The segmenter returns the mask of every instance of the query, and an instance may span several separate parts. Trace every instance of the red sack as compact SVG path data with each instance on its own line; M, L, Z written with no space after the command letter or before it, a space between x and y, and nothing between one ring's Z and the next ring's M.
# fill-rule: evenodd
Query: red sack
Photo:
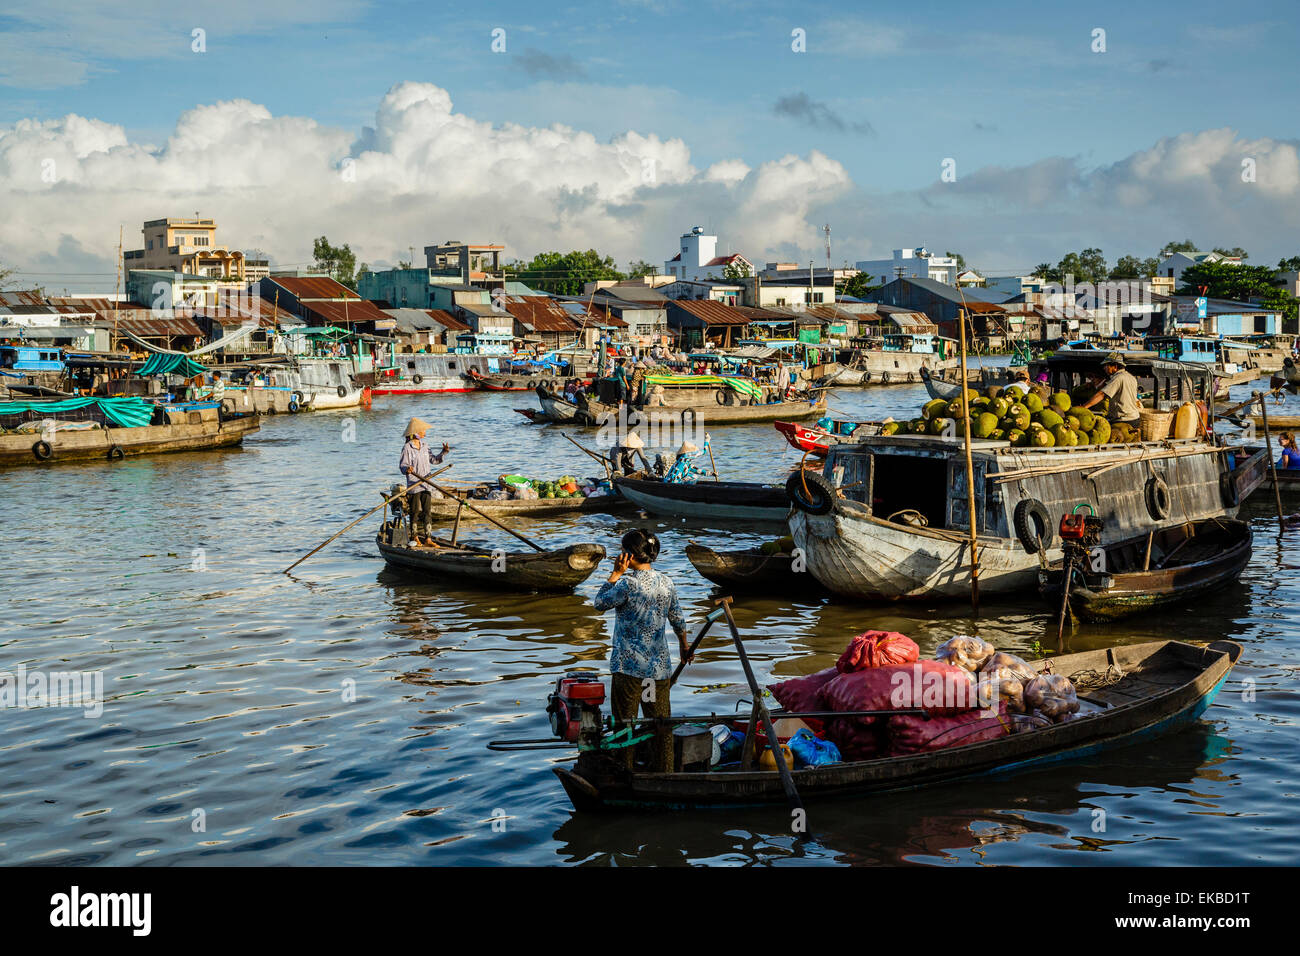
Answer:
M927 660L904 664L887 665L838 675L823 686L818 697L819 709L839 711L921 709L932 715L951 715L978 707L973 676L962 668L936 661ZM869 721L875 718L865 717L856 719Z
M901 633L870 630L852 640L835 666L840 673L847 673L892 664L903 664L919 660L919 649L915 642Z
M835 744L839 750L843 759L849 761L871 759L885 755L887 748L887 742L884 731L886 725L869 723L873 718L835 718L827 721L825 728L825 738Z
M915 715L896 715L888 718L887 731L890 755L906 755L977 743L1008 735L1011 725L1004 702L999 702L998 717L986 716L984 711L974 711L956 715L926 718Z
M806 712L824 709L819 703L819 692L826 683L839 675L835 667L831 667L807 676L787 680L777 684L767 685L771 692L783 709L792 712Z

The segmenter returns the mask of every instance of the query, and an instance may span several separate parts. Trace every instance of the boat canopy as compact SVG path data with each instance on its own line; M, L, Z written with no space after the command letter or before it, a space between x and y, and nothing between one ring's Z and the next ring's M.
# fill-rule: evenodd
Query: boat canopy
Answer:
M194 361L185 355L172 353L153 353L135 373L139 376L175 374L190 378L208 371L206 367Z
M80 397L55 401L11 402L0 402L0 416L22 414L29 411L38 414L50 413L50 417L55 417L58 413L74 411L95 405L107 420L121 427L139 427L149 425L156 406L139 398L126 397L116 398Z

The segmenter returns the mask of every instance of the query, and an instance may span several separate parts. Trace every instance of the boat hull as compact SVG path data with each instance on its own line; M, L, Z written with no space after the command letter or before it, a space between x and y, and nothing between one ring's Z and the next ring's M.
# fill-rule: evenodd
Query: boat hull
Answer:
M769 594L805 594L820 595L825 591L816 580L804 570L800 556L788 553L765 554L757 550L720 552L691 542L685 549L688 559L703 577L725 588Z
M1050 660L1059 674L1111 673L1114 667L1124 676L1118 682L1080 695L1105 708L1086 717L989 741L923 753L794 770L792 778L803 801L902 791L984 776L1001 776L1028 769L1086 759L1117 747L1142 743L1191 725L1211 704L1241 653L1240 645L1220 640L1205 647L1168 641L1066 655ZM779 773L772 771L716 771L692 773L631 773L598 751L582 751L573 770L553 768L577 810L732 808L785 802L786 798ZM1042 671L1047 660L1034 664Z
M246 435L258 430L259 424L256 415L241 418L193 423L72 431L57 431L50 442L51 456L47 459L38 459L32 447L42 439L39 434L17 434L0 436L0 466L47 465L74 462L110 460L110 456L118 457L113 449L120 449L123 457L218 449L239 445Z
M621 495L633 504L653 514L687 518L756 521L783 523L789 513L789 503L780 487L734 482L700 482L693 484L676 484L638 479L615 478L615 485Z
M496 517L529 516L559 516L572 514L607 513L630 509L631 503L614 494L608 494L594 497L566 499L512 499L499 501L471 499L468 503L486 514ZM454 498L434 498L431 503L430 514L434 519L446 521L453 520L459 510L463 521L476 520L478 516L466 508L462 508Z
M556 551L536 552L495 552L477 549L409 547L390 544L385 530L376 536L377 547L389 566L436 584L450 578L469 581L481 586L493 589L550 591L570 590L587 579L605 557L605 548L594 544L577 544Z
M646 422L656 426L692 423L700 428L731 424L739 424L785 420L795 421L823 416L826 409L825 400L815 401L780 402L764 405L732 405L650 406L629 409L626 414L629 427ZM583 424L598 426L617 418L620 407L589 400L580 418Z

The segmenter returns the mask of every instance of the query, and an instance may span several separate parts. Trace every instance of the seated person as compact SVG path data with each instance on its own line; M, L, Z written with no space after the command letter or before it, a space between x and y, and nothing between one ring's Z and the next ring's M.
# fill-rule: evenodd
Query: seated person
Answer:
M1300 450L1297 449L1293 433L1283 432L1278 439L1281 450L1281 454L1276 467L1280 469L1300 469Z

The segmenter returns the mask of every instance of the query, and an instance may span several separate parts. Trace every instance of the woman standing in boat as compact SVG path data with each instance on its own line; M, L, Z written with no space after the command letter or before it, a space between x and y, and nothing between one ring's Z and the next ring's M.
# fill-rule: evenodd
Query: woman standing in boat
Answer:
M414 544L435 545L432 535L432 498L434 490L431 485L424 483L431 473L433 463L440 463L450 447L444 443L440 453L434 457L424 438L431 426L417 417L412 417L404 432L406 440L399 459L399 470L406 478L408 490L406 496L411 514L411 539Z
M597 611L616 609L616 619L610 659L612 682L610 700L614 721L627 721L636 718L639 700L644 717L671 717L669 696L672 662L664 627L670 624L678 639L682 661L691 660L683 615L673 581L651 567L661 548L657 536L651 532L635 529L622 536L622 550L606 583L602 585L592 601ZM673 760L670 726L663 724L656 726L651 767L660 772L671 772ZM629 767L632 761L632 748L623 749Z

